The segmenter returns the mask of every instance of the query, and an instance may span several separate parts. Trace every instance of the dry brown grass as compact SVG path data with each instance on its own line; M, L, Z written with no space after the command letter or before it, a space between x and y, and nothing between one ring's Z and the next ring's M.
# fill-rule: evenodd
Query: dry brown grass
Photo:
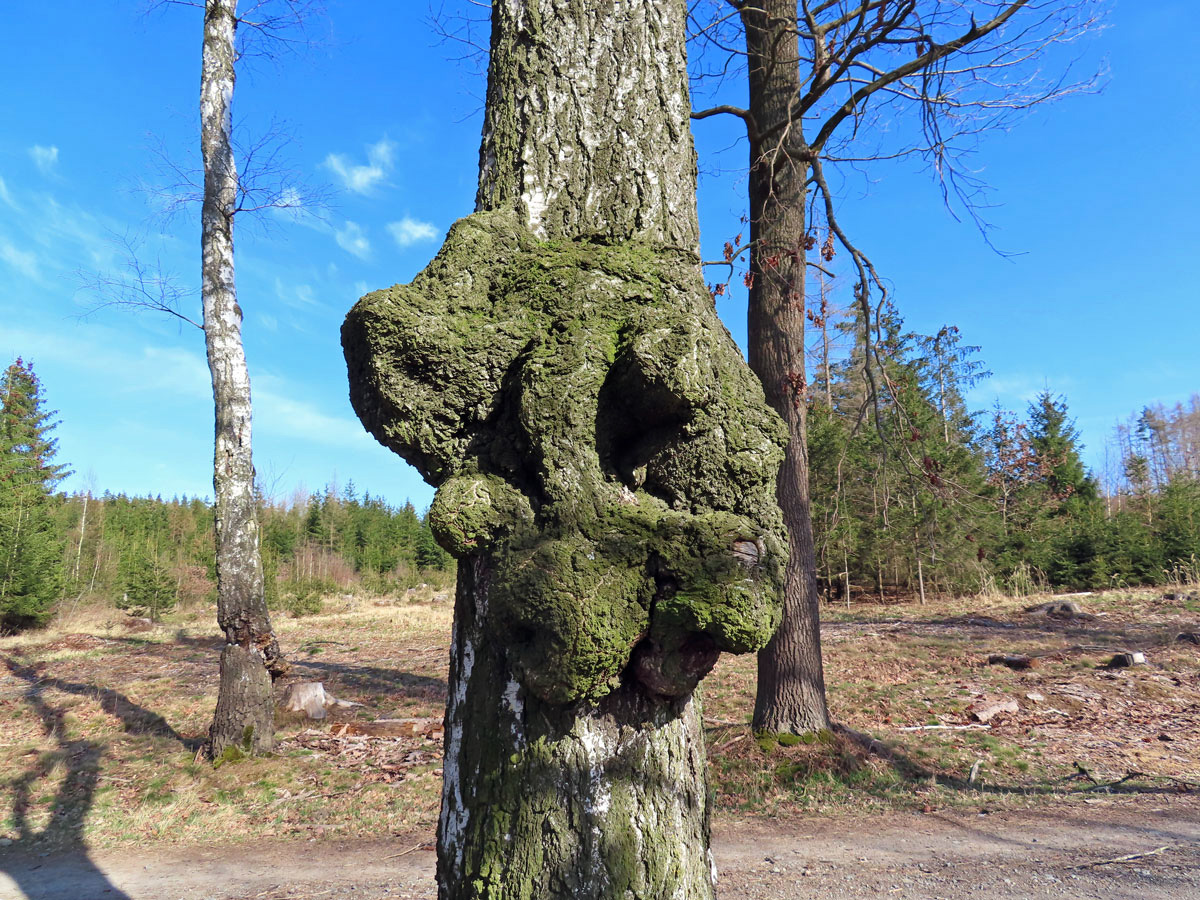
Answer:
M724 658L702 688L719 816L861 813L878 809L1041 803L1096 789L1074 765L1101 783L1142 772L1112 790L1175 791L1200 781L1200 647L1172 640L1178 631L1197 629L1200 613L1185 596L1167 602L1158 592L1123 592L1078 599L1097 619L1085 622L1051 620L1023 612L1039 598L940 601L826 608L825 653L831 710L844 731L797 741L752 735L748 725L754 694L754 657ZM425 738L328 740L326 726L281 716L276 755L214 767L194 761L216 699L218 638L210 608L181 613L147 632L128 632L121 613L81 605L45 631L0 640L0 769L5 801L0 836L28 843L122 846L152 842L223 842L267 837L358 836L433 832L440 788L440 744ZM440 716L444 700L451 608L448 596L431 588L398 600L329 597L322 615L276 623L299 680L323 681L335 696L365 704L334 718ZM967 724L969 704L982 698L1016 698L1022 710L984 730L903 731L911 726ZM1040 665L1024 673L985 664L991 652L1035 654ZM1101 668L1116 650L1142 650L1150 663L1130 670ZM976 782L966 779L978 761Z
M1124 591L1074 598L1095 619L1082 621L1051 619L1025 610L1048 597L943 599L923 606L912 602L829 607L822 635L831 714L844 731L787 747L771 739L756 740L747 726L754 693L754 659L725 657L704 685L707 717L733 723L711 730L710 758L721 807L782 815L798 812L974 805L1023 805L1094 793L1101 784L1141 773L1109 791L1168 792L1200 788L1200 649L1174 640L1176 633L1198 629L1200 607L1186 598L1166 599L1157 591ZM970 723L971 704L1004 699L1018 700L1020 712L994 720L988 729L954 730ZM1001 653L1037 656L1037 666L1024 672L987 664L988 655ZM1117 651L1143 650L1149 664L1127 669L1108 669L1105 665ZM903 729L928 725L940 728L916 731ZM967 782L977 762L975 782Z

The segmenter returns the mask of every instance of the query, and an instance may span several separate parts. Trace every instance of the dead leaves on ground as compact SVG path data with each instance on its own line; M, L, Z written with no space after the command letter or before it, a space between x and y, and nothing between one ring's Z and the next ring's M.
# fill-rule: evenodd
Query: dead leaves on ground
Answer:
M382 723L403 723L406 735L378 736L361 732L377 723L345 723L333 726L331 730L307 729L280 744L279 750L305 749L320 757L332 767L356 772L362 783L393 784L422 775L441 775L442 735L440 719L409 720L381 720Z

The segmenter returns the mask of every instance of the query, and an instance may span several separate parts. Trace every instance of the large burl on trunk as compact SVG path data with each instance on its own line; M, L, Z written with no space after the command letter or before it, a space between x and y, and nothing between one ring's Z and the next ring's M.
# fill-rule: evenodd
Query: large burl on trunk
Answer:
M478 212L454 224L439 254L412 283L366 295L350 313L342 330L354 407L369 430L439 488L429 514L438 541L459 559L439 851L439 892L445 900L472 898L705 898L713 895L703 739L692 691L723 651L748 653L763 647L777 624L787 545L774 488L786 432L717 316L699 272L682 1L565 3L560 0L509 0L495 5Z

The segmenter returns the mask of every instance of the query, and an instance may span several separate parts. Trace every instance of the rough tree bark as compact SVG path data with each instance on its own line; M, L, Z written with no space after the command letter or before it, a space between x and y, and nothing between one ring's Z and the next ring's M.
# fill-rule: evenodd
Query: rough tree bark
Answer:
M215 416L214 487L216 499L216 561L218 584L218 622L226 638L220 659L220 687L209 740L209 752L215 757L233 745L254 753L271 749L274 735L273 677L286 667L269 619L264 594L251 446L251 390L241 335L242 313L237 301L234 273L233 223L237 200L238 175L231 145L231 109L235 79L236 0L207 0L205 10L200 106L204 191L201 219L203 325L213 389Z
M791 553L787 567L782 624L768 645L759 653L757 690L753 720L755 729L802 734L829 728L820 640L820 605L810 504L806 421L808 394L805 360L806 266L806 183L810 173L803 155L795 106L801 94L795 0L757 0L740 8L746 39L749 86L749 198L751 247L748 313L749 364L761 381L769 404L788 424L789 442L778 482L778 496L788 530Z
M495 5L477 212L453 226L439 255L413 283L367 295L342 327L354 407L370 431L439 487L429 515L438 541L460 560L450 671L438 877L442 899L713 897L703 742L693 689L721 653L761 649L776 626L787 550L774 485L786 433L714 312L700 273L686 69L683 0L569 3L558 0L513 0Z

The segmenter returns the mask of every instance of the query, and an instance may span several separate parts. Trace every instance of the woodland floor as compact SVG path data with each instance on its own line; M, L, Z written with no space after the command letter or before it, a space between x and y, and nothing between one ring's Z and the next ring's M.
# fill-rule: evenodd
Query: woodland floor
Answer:
M823 634L830 701L838 732L791 746L753 736L747 725L753 702L754 658L725 658L703 687L723 898L850 897L1200 896L1200 646L1174 639L1179 632L1200 632L1200 603L1195 594L1127 591L1073 598L1092 619L1054 619L1025 609L1043 598L965 599L826 607ZM276 756L211 767L194 759L215 699L217 642L209 610L195 610L142 632L112 610L77 609L47 632L0 640L0 869L0 897L391 897L428 897L440 775L440 731L396 739L340 735L340 723L411 716L436 722L444 700L450 608L448 597L425 592L401 599L327 601L324 615L277 622L297 680L322 681L335 696L363 704L320 724L282 718ZM1014 699L1019 708L972 729L971 710ZM1034 656L1035 667L1021 672L986 662L990 653ZM1144 652L1146 664L1118 670L1104 666L1119 651ZM271 846L268 862L258 848L234 846L251 840ZM1158 850L1150 856L1119 862L1114 857Z

